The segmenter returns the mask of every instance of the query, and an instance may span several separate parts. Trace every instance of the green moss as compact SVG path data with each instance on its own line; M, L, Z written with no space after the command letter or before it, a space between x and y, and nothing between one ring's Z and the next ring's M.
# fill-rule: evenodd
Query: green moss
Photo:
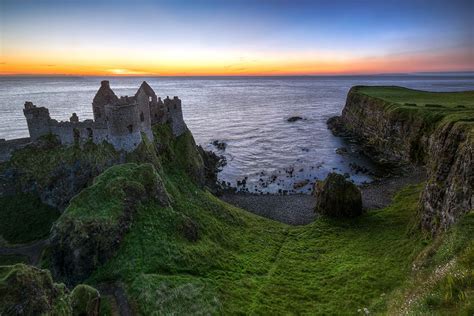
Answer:
M95 315L93 312L98 310L100 297L98 291L87 285L80 284L73 289L71 294L63 284L54 283L49 271L22 264L16 264L8 266L0 266L0 314L5 315L15 315L19 314L26 315Z
M156 187L159 177L154 167L150 164L143 164L139 165L132 163L112 166L95 179L93 185L85 189L72 199L69 206L61 219L66 218L74 218L82 220L106 220L115 221L123 214L124 200L127 195L126 190L132 190L135 192L145 194L149 188Z
M46 237L48 235L53 222L60 216L59 211L48 206L42 203L39 198L31 194L19 194L14 196L0 198L0 234L8 243L17 244L26 243Z
M85 143L82 147L74 146L60 146L52 136L43 139L40 145L30 146L20 149L14 152L10 160L4 166L4 168L13 168L21 172L20 183L25 184L34 181L41 187L45 187L53 180L54 171L58 166L65 165L72 165L78 161L88 162L93 166L98 166L105 165L111 161L118 160L120 154L114 150L113 146L105 142L99 145L92 143Z
M69 315L70 311L69 302L66 288L62 285L53 283L50 272L46 270L42 270L22 264L17 264L12 266L0 266L0 314L9 315L16 314L20 311L26 315L54 314L55 315Z
M96 315L99 309L100 303L100 297L99 292L95 289L89 286L84 284L80 284L74 288L70 295L71 305L73 311L73 315Z

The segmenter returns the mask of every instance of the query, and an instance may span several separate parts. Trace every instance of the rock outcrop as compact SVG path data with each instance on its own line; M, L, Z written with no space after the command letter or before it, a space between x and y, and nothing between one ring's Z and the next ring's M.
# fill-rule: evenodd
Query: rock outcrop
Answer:
M342 116L328 119L328 127L338 136L350 136L359 140L366 154L378 162L396 165L414 164L427 166L428 180L421 197L421 226L433 234L446 229L462 215L474 208L473 146L474 142L472 121L456 118L448 120L442 111L434 111L428 112L418 109L414 106L403 107L383 99L368 95L361 92L364 87L353 87L349 92Z
M444 124L429 139L429 150L428 154L430 158L426 164L427 169L430 176L424 189L421 198L422 211L421 218L421 223L424 228L434 231L446 228L456 221L459 216L474 208L474 135L473 131L466 128L463 122Z
M151 164L145 164L139 165L130 163L112 167L96 178L93 185L82 191L72 200L70 205L52 228L51 239L51 245L53 273L64 280L68 284L75 284L85 279L94 271L96 267L104 263L114 255L125 235L129 230L132 224L134 216L142 203L151 201L166 207L169 203L169 197L159 175Z
M0 266L0 315L77 315L94 316L99 314L100 300L100 295L98 291L91 287L86 285L79 285L70 293L68 289L62 284L54 283L51 274L48 270L44 270L22 264L18 264L11 266Z
M108 144L97 145L93 144L88 144L80 148L72 146L62 146L55 137L46 137L14 152L11 159L0 166L0 196L8 196L26 192L38 195L43 203L63 211L67 206L72 197L79 193L82 189L91 184L92 179L111 166L123 162L125 157L116 151Z
M325 180L316 182L313 193L316 198L316 212L330 217L343 218L347 218L359 216L362 212L362 199L360 190L351 182L345 179L343 175L335 173L330 173Z

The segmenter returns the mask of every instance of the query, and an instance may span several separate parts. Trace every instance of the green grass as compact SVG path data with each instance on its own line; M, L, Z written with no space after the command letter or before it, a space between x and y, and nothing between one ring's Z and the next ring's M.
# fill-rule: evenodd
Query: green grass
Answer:
M385 311L388 295L401 284L409 273L412 261L423 246L421 235L407 233L407 223L416 210L420 186L409 187L400 194L395 204L384 210L369 213L354 221L341 222L323 219L304 227L291 227L255 216L223 203L209 194L203 192L187 181L185 176L173 175L167 188L177 201L172 208L160 208L153 205L142 206L134 223L134 228L127 236L117 256L100 269L91 279L92 283L120 279L126 283L129 293L141 313L147 314L153 311L164 313L178 312L209 313L277 313L356 313L358 308L368 307L372 311ZM193 244L184 239L176 228L184 216L191 218L199 224L201 239Z
M470 315L474 314L474 238L474 212L471 211L458 222L451 230L440 236L420 253L414 264L418 267L417 272L409 285L402 289L398 295L394 296L392 304L396 309L401 302L406 301L406 297L413 297L414 292L418 298L411 310L413 314L422 315Z
M123 210L123 200L126 195L125 190L132 187L139 192L146 192L146 188L156 186L155 182L158 176L155 170L151 164L143 164L139 165L132 163L114 166L108 169L95 179L93 185L83 190L71 200L70 205L65 212L65 217L75 217L82 220L99 219L117 221Z
M320 218L310 225L294 227L259 217L223 202L195 184L199 179L202 162L195 149L192 136L189 132L172 141L169 128L161 127L154 132L159 144L159 156L152 143L146 142L140 146L139 152L128 156L129 163L112 167L96 179L93 185L76 196L64 216L80 221L94 219L114 221L122 209L119 205L125 193L123 188L136 182L142 186L157 173L164 182L171 201L171 206L163 207L150 200L139 204L130 230L123 240L115 256L97 269L87 281L91 285L117 281L124 284L131 304L141 314L356 314L365 307L371 314L388 313L398 314L404 297L414 289L421 288L421 281L433 274L437 267L458 257L459 269L467 270L472 262L471 252L467 251L472 243L473 227L472 217L467 217L446 234L435 240L426 240L419 230L411 229L419 207L419 197L423 184L407 187L400 192L390 206L380 210L372 211L352 220L335 220ZM470 279L455 279L447 277L429 288L409 310L414 313L434 313L470 311L468 302L472 295ZM197 225L199 238L194 242L187 240L182 230L183 223L191 221ZM110 303L102 313L107 314L112 307ZM422 268L416 271L412 270L414 263Z
M361 94L377 98L386 101L391 109L395 109L399 111L404 111L408 110L415 113L415 115L428 118L435 121L440 120L470 122L474 122L474 91L452 92L430 92L417 90L394 86L357 86L354 90Z
M426 107L426 105L439 105L445 110L449 109L456 111L474 110L474 91L454 92L430 92L394 86L362 86L356 88L359 93L386 100L386 101L399 104L399 105L412 104L416 104L417 107ZM464 108L458 107L458 106L463 104Z
M426 240L421 232L410 228L418 210L419 195L424 185L409 186L400 192L392 205L382 210L372 211L352 220L334 220L322 218L307 226L294 227L259 217L223 202L191 181L201 163L192 145L192 134L186 134L172 142L166 130L155 131L162 152L157 156L151 144L145 144L139 149L144 153L129 160L151 161L163 181L172 200L171 207L162 207L151 201L140 203L131 229L126 235L116 255L104 265L99 267L87 281L91 285L119 281L125 285L131 304L142 314L329 314L357 314L359 309L367 308L371 313L382 313L399 308L391 303L412 285L413 262L429 262L422 255L432 247L436 263L426 263L425 273L433 272L435 264L443 264L461 252L470 239L464 230L452 235L450 247ZM116 216L109 204L115 199L116 189L109 193L107 188L121 188L123 184L135 180L140 164L130 163L111 168L95 181L94 185L77 196L72 203L74 210L65 213L80 220L87 218ZM186 220L197 224L199 238L195 243L187 240L181 228Z
M72 165L78 161L89 164L96 167L107 165L112 161L117 161L120 155L114 149L112 145L105 143L98 145L91 143L85 143L82 147L76 146L60 146L57 140L47 135L43 140L42 146L30 146L15 151L11 158L8 162L1 164L0 168L13 168L21 172L21 176L19 179L20 184L27 184L34 181L41 187L47 187L50 182L54 180L54 172L59 166L68 165Z
M20 194L15 196L0 198L0 236L6 241L11 244L19 244L31 242L43 238L47 236L53 223L60 215L59 211L44 204L38 198L31 194Z

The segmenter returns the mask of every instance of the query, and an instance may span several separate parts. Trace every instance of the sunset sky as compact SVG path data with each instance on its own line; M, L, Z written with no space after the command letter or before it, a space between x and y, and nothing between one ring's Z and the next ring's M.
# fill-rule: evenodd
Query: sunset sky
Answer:
M0 74L66 74L89 75L305 75L459 71L474 71L474 0L343 1L225 1L104 1L100 0L88 1L0 0Z

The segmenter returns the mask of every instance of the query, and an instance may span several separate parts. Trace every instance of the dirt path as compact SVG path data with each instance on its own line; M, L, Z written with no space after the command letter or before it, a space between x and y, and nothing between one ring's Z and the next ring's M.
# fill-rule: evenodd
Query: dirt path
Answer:
M39 263L43 249L49 245L49 238L44 240L36 241L36 242L26 245L19 246L15 247L0 247L0 255L20 255L24 256L28 258L28 263L31 265L37 266Z
M267 281L271 278L275 271L277 267L277 265L282 254L282 249L286 246L289 236L288 231L287 229L285 236L276 252L275 256L274 256L270 266L265 275L266 280L260 283L260 285L256 291L257 292L253 295L252 302L249 309L249 314L256 314L255 307L260 294L264 288L267 284Z

